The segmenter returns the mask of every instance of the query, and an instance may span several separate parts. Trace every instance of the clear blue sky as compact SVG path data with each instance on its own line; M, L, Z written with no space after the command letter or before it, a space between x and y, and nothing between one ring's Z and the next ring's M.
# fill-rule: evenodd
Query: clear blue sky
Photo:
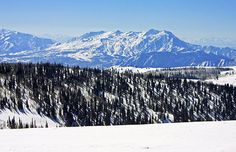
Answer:
M224 37L236 39L236 0L0 0L0 28L4 28L31 33L36 34L55 34L78 35L90 31L99 31L97 30L113 31L118 29L124 31L142 31L152 28L162 30L167 30L171 31L180 37L198 38L220 37Z

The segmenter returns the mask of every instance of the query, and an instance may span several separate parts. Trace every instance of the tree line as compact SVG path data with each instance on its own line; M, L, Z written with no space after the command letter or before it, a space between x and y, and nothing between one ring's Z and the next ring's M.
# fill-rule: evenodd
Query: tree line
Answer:
M121 73L115 70L94 69L90 68L69 67L58 64L39 63L34 65L30 63L26 64L18 63L14 64L6 63L0 63L0 110L8 109L15 112L35 111L40 115L48 117L64 126L85 126L108 125L144 124L174 122L211 121L224 120L236 120L236 87L229 85L216 85L211 83L197 82L190 81L185 78L174 77L173 74L169 77L162 74L154 73L133 73L129 71ZM15 120L14 122L19 126L20 122Z

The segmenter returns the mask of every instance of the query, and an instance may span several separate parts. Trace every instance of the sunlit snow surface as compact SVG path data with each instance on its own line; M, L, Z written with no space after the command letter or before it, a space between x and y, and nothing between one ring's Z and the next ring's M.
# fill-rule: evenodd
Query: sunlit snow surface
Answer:
M220 85L224 85L227 84L236 86L236 66L227 67L221 67L224 68L230 68L233 70L225 71L221 72L221 73L218 79L209 79L205 80L205 82L209 82ZM144 68L128 67L114 66L109 69L119 70L117 71L121 72L132 71L132 72L137 73L142 73L149 72L153 71L153 72L157 70L164 69L162 68ZM183 68L187 68L189 67L187 66L185 67L181 67L171 68L174 69ZM212 68L214 67L210 67L198 66L200 68ZM199 81L194 79L194 80L191 81ZM190 69L192 67L190 66L189 66Z
M211 82L215 84L223 85L227 84L236 86L236 66L232 67L229 67L233 69L233 70L222 72L220 76L217 80L215 79L210 79L205 81L207 82Z
M232 152L236 150L236 121L227 121L225 122L207 122L187 123L165 124L150 125L128 126L91 127L69 128L32 129L16 130L0 130L0 151L3 152L75 152Z

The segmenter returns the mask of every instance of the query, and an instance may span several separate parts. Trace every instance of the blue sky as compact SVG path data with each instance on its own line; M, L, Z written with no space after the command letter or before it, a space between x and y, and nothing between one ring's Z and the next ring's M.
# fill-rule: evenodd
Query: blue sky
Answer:
M209 38L213 37L224 38L231 38L236 40L236 0L0 0L0 28L5 28L25 32L36 34L54 34L77 35L90 31L97 31L101 30L110 31L120 30L125 31L143 31L152 28L162 30L167 30L171 31L180 37L193 38Z

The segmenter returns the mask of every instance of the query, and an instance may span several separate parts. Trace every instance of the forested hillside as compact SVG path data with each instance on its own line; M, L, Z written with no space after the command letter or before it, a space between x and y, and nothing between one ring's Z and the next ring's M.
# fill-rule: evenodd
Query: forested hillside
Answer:
M106 70L72 67L66 67L61 65L45 64L16 64L0 63L0 119L2 114L6 109L16 113L21 113L35 111L40 115L51 119L62 126L81 126L104 125L144 124L154 123L173 122L204 121L227 120L236 120L236 88L228 85L222 86L209 83L200 82L194 82L173 76L169 77L162 74L144 74L128 72L119 73L119 71L113 70ZM16 120L10 116L6 124L9 128L38 127L32 123L23 123L20 118ZM45 123L45 128L49 125Z

